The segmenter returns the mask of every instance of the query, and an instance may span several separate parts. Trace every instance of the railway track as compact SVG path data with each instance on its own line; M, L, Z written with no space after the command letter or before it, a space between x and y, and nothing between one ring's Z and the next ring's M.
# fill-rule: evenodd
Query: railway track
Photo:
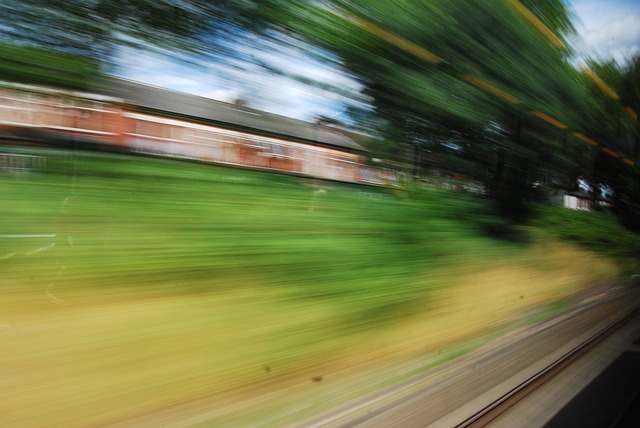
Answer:
M529 413L543 413L537 422L522 423L522 419L504 417L518 404L526 405L528 397L544 387L561 373L571 371L582 364L585 355L613 336L633 319L634 335L640 331L640 291L637 286L604 291L601 296L585 296L581 304L559 317L513 335L497 344L475 352L436 370L405 382L389 389L297 423L294 427L373 427L386 426L409 427L480 427L488 425L507 426L542 426L568 402L556 403L535 408L539 404L530 404ZM585 384L584 377L575 384L566 386L570 391L564 395L574 394ZM510 420L506 424L500 420Z
M483 427L489 424L496 418L510 409L518 402L552 379L559 373L581 357L586 354L604 340L625 325L632 319L640 314L640 306L638 306L613 321L583 342L553 362L488 405L478 411L457 425L456 428Z

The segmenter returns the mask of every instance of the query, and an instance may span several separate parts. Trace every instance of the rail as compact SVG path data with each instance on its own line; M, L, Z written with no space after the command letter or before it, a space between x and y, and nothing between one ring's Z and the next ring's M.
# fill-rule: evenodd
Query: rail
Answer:
M640 314L640 307L636 307L628 312L624 315L607 325L595 334L574 348L534 375L491 403L472 415L456 426L456 428L464 428L471 427L475 428L485 426L502 414L506 412L519 401L550 380L609 336L623 326L634 317Z

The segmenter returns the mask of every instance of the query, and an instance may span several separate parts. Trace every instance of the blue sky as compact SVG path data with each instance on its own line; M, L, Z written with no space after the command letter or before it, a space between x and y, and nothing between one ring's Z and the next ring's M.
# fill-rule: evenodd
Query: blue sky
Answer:
M338 88L345 93L359 94L361 87L357 82L333 65L310 59L303 50L288 46L262 46L258 43L248 43L238 47L241 56L225 62L203 61L196 66L178 61L169 61L166 56L126 49L122 50L118 58L119 68L118 74L124 77L163 87L229 102L241 97L254 108L309 121L320 115L346 120L345 110L348 105L364 106L365 99L356 99L304 84L284 76L269 73L254 62L261 62L311 79L316 79ZM575 24L579 37L572 41L578 55L575 62L587 56L596 56L602 59L614 59L621 62L632 54L640 52L640 0L570 0L569 4L575 15ZM244 61L239 57L252 57L254 63Z
M181 58L172 53L170 61L167 55L136 51L132 49L122 49L117 59L120 69L117 74L123 77L158 86L186 92L231 103L238 98L245 99L250 107L304 120L311 120L321 115L341 120L347 119L344 112L348 105L366 107L366 100L363 96L357 97L362 88L360 84L329 62L323 62L311 58L302 50L289 45L267 46L274 42L255 42L236 46L238 56L220 61L199 61L195 66L193 58ZM336 88L338 93L311 86L286 76L270 73L257 63L262 63L289 73L325 83ZM355 97L348 97L339 93L352 93Z
M640 0L573 0L569 3L575 14L576 19L575 24L581 40L575 41L575 49L583 56L597 56L603 59L614 59L621 62L632 54L640 52Z

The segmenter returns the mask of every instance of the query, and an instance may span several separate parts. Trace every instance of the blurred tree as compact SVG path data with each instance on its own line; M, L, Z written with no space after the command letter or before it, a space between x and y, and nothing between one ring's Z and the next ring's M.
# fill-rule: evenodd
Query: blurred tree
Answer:
M527 1L529 17L522 14L524 9L518 1L442 0L418 1L411 0L349 1L336 0L292 5L288 2L260 1L261 10L282 24L281 28L333 53L338 64L346 69L361 82L387 132L396 142L412 145L414 152L414 173L425 164L486 179L505 216L514 218L519 216L532 184L538 179L540 171L565 179L566 168L561 167L567 162L561 151L570 152L563 131L531 115L530 111L543 112L563 125L575 125L580 120L572 104L581 96L579 74L566 60L569 52L562 40L574 31L569 12L562 0ZM553 36L561 43L551 43Z
M30 84L39 84L76 89L86 89L91 85L99 70L99 66L97 62L89 58L27 46L16 46L0 43L0 80Z
M564 43L565 38L570 35L574 35L576 32L573 22L573 17L567 7L567 2L555 0L521 0L520 3L524 6L552 32L557 37Z
M223 44L215 43L215 36L227 35L232 36L235 25L247 26L256 24L256 19L250 15L254 6L252 1L220 0L213 2L198 0L6 0L0 3L0 33L8 41L72 53L105 61L109 59L117 45L153 46L167 50L174 48L187 49L193 51L223 49Z
M7 48L0 52L10 71L4 74L4 79L30 75L29 82L68 87L87 86L72 83L72 77L82 74L86 64L92 64L104 72L109 72L122 46L168 56L175 61L189 62L203 56L220 62L242 55L237 49L238 41L269 25L261 15L254 13L257 4L251 0L220 0L213 2L201 0L5 0L0 3L0 34ZM56 67L71 73L66 80L59 72L51 73Z
M628 228L640 231L640 184L638 170L638 161L640 145L640 130L637 113L640 105L640 55L635 55L622 66L613 61L599 62L595 60L588 61L588 67L583 74L583 80L585 93L584 102L580 107L583 120L580 126L602 145L599 150L594 148L591 167L586 170L585 176L594 187L604 184L613 189L614 208ZM635 165L624 162L621 157L635 161Z

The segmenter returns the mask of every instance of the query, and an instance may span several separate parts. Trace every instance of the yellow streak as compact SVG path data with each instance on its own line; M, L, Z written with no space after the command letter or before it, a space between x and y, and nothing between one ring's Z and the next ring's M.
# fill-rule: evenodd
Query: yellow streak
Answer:
M612 89L598 76L590 69L586 67L582 68L586 75L612 99L619 99L619 97L613 89Z
M445 61L440 57L426 49L408 40L396 35L385 29L369 21L355 15L347 13L350 19L354 21L358 25L370 33L414 55L431 63L440 63Z
M633 167L634 166L634 162L629 159L625 159L627 158L623 159L623 162Z
M618 157L622 156L618 153L608 148L604 147L603 146L602 151L616 158L620 158Z
M565 124L541 112L537 111L531 111L532 114L551 124L556 127L561 129L565 129L569 126Z
M479 78L472 75L467 74L464 75L464 79L476 86L486 91L495 95L512 104L519 104L520 102L518 99L510 95L504 91L495 87L483 80Z
M623 109L632 119L637 120L638 116L636 112L630 107L624 107Z
M530 11L523 5L519 1L515 0L506 0L510 5L537 30L554 45L560 48L565 48L565 44L543 23Z
M581 133L575 132L574 131L574 136L575 136L590 144L591 145L596 146L599 144L594 140Z

